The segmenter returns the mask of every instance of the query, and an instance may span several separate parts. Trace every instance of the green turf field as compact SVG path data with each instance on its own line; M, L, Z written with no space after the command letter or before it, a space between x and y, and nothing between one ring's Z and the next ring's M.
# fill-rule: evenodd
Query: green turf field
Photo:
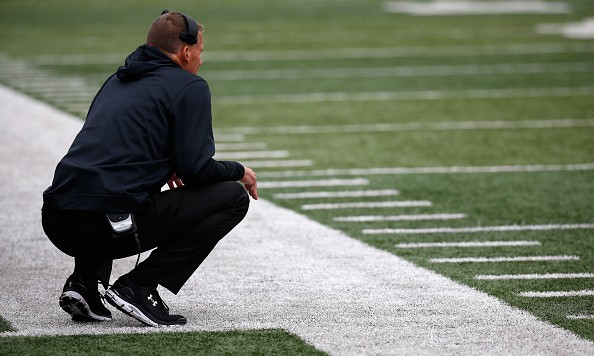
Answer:
M208 1L176 1L170 8L189 13L206 26L204 64L200 71L211 87L217 141L230 147L219 154L237 154L236 141L245 142L246 160L258 171L262 197L343 231L353 237L493 295L590 340L594 340L594 56L594 38L565 38L561 25L580 22L594 15L594 3L589 0L566 0L567 13L436 16L418 16L384 11L384 1ZM83 118L92 97L103 81L144 38L148 26L164 6L156 1L100 2L5 0L0 5L0 64L13 63L13 67L0 73L0 81ZM470 258L527 258L521 261L479 262L435 259ZM384 206L396 201L416 202L416 206ZM334 185L320 186L321 181L337 180ZM442 245L402 245L436 242ZM558 297L554 292L576 292ZM296 187L282 186L300 180Z

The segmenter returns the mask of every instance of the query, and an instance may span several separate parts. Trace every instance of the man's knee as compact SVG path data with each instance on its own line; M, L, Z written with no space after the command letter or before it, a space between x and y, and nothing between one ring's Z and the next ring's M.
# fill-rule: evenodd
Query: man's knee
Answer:
M237 182L228 182L231 190L233 194L233 207L239 211L243 211L243 215L247 214L250 202L249 196L243 185Z

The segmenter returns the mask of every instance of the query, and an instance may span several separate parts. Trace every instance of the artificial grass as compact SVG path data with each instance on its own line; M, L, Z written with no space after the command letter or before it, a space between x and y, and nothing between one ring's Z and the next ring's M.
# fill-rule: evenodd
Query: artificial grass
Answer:
M1 316L0 317L0 332L15 331L10 322L5 319Z
M305 343L295 335L282 330L254 330L252 331L196 332L184 333L172 332L137 334L94 335L54 336L32 337L0 337L0 354L5 355L116 355L323 355L327 354Z

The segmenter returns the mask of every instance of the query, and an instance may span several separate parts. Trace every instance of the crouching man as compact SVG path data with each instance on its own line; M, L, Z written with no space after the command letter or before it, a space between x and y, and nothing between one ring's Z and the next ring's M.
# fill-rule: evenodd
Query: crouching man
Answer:
M93 100L85 122L66 155L57 165L52 184L43 194L42 222L45 233L56 247L74 258L74 271L67 279L59 300L60 307L71 315L74 320L111 320L111 313L103 303L98 287L99 281L106 290L105 299L119 310L150 326L186 324L185 316L172 314L157 292L157 286L161 285L176 294L222 238L232 230L246 215L250 197L258 198L255 172L237 162L213 160L215 149L212 127L210 91L206 81L197 75L203 49L203 27L183 13L164 11L150 27L146 42L127 57L124 65L108 78ZM152 249L150 255L109 287L112 260L135 255ZM161 187L166 184L172 189L161 192Z

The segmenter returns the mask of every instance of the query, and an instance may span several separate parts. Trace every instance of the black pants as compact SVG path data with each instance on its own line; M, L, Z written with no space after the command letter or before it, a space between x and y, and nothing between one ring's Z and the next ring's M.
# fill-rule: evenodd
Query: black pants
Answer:
M147 285L159 284L176 294L222 238L232 230L246 215L249 204L249 198L244 188L237 182L221 182L198 188L189 188L185 186L153 195L149 209L134 213L138 230L138 238L142 252L156 248L145 260L140 263L128 274ZM99 280L106 288L109 281L113 259L128 257L138 253L138 247L134 236L113 238L105 214L76 211L44 212L42 214L42 222L45 233L56 247L65 253L75 258L75 274L86 282L95 283Z

